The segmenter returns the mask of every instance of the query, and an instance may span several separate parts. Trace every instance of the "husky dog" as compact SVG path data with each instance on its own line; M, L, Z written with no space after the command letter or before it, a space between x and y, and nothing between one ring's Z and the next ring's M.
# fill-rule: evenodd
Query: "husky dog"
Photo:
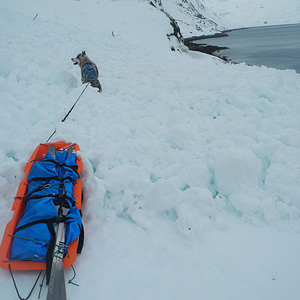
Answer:
M98 79L98 71L97 67L95 63L89 59L84 50L74 58L70 59L74 62L74 66L78 64L81 69L81 79L82 83L86 83L90 82L91 86L94 87L98 88L98 92L102 92L102 88L100 83Z

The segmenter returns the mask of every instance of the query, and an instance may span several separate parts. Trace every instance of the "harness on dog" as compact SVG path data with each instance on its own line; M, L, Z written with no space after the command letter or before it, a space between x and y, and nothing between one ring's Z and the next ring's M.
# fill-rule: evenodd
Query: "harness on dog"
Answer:
M92 64L87 64L87 65L84 71L84 79L87 81L91 81L89 82L96 80L97 78L97 73L95 69Z

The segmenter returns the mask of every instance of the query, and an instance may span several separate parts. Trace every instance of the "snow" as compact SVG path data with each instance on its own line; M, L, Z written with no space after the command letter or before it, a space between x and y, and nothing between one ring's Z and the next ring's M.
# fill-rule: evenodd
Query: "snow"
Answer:
M166 16L144 1L85 0L35 1L12 0L0 3L1 48L0 65L0 134L2 142L0 148L0 237L12 215L10 211L18 185L23 175L23 168L35 147L46 140L57 129L51 141L65 140L79 143L84 165L82 177L84 184L83 220L85 227L85 246L74 265L77 275L74 281L79 287L67 283L68 299L101 299L172 300L177 299L242 300L296 300L299 296L300 205L299 164L300 149L299 98L300 76L295 71L227 64L203 54L172 52L166 36L172 29ZM91 87L87 89L66 121L61 121L83 90L80 79L80 70L70 60L83 50L97 63L103 90L101 94ZM236 10L236 0L220 1L213 0L211 8L227 26L257 25L257 19L247 17L257 11L249 4L247 12ZM295 22L299 16L295 1L277 1L278 9L272 11L272 16L286 16L286 22ZM37 272L14 272L22 297L27 296L37 276ZM0 270L0 299L16 299L16 294L8 271ZM220 14L221 6L225 5L232 18ZM66 280L73 276L72 269L66 269ZM31 299L38 299L39 288L35 289ZM45 299L47 290L44 286L40 299ZM282 2L290 13L282 14Z
M300 22L300 17L296 12L300 12L300 2L297 0L276 1L270 0L246 0L242 1L238 0L201 0L202 4L209 10L212 10L216 15L219 18L226 24L226 26L232 29L246 27L270 25L291 24Z

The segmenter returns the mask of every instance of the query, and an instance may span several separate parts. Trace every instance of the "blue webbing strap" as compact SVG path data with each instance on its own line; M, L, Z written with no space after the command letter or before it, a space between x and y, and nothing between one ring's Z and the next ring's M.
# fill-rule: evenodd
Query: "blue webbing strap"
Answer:
M93 81L97 79L96 71L94 67L93 68L92 64L88 64L85 69L84 74L84 79L87 81ZM88 69L90 65L91 67L92 65L92 69ZM92 75L92 78L89 78L89 75Z

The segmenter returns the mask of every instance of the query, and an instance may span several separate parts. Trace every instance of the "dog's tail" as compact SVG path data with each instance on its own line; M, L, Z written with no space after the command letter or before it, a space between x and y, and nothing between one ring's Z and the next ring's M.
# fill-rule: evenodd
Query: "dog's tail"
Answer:
M91 82L91 86L97 88L98 88L98 92L101 93L102 91L102 87L99 81L100 80L95 80Z

